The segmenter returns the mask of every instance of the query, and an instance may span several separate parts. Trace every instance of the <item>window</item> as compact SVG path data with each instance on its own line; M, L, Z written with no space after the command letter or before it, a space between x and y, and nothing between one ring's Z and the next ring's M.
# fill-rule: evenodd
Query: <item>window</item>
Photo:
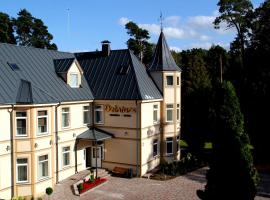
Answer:
M45 110L41 110L43 111L38 111L38 134L43 134L48 133L48 118L47 111Z
M63 147L62 150L63 162L62 163L63 167L70 165L70 147L69 146L67 147Z
M83 106L83 123L85 124L89 124L90 122L90 106Z
M62 126L63 128L71 126L70 125L70 114L69 110L70 112L69 108L62 108Z
M173 122L173 104L167 104L166 107L166 114L167 112L166 117L166 121L169 122Z
M27 122L27 113L25 112L16 112L16 131L17 129L16 135L19 136L27 136L26 126Z
M42 155L44 156L39 156L38 159L38 178L40 179L48 177L48 155Z
M178 135L176 139L177 145L177 153L180 149L180 143L179 145L180 140L180 136Z
M167 151L167 155L169 155L173 154L173 137L170 137L166 138L166 151L167 149L166 153Z
M158 139L155 139L153 142L153 157L157 156L158 154Z
M77 73L71 73L70 76L70 85L72 88L76 88L79 87L79 80L78 82L79 77Z
M177 86L181 85L180 84L180 78L181 77L177 76Z
M158 105L153 105L153 121L154 123L158 122Z
M19 183L28 182L28 159L26 158L20 158L18 159L17 160L17 182Z
M180 104L177 104L177 121L181 120L180 119Z
M103 106L101 105L97 105L99 106L95 106L95 123L100 124L104 123L103 122Z
M171 75L167 76L166 77L166 85L169 86L173 86L173 76Z

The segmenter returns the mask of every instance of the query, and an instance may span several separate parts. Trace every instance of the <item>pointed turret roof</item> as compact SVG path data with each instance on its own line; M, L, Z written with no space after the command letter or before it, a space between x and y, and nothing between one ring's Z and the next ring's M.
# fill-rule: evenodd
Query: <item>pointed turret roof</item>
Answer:
M181 70L176 64L172 56L169 48L164 35L163 31L161 31L155 50L153 58L150 67L147 69L150 71L181 71Z

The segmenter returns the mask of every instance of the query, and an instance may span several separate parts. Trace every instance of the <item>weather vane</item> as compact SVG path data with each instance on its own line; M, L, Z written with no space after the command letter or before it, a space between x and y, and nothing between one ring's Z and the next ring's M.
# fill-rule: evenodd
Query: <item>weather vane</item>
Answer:
M162 14L162 12L160 12L160 19L159 17L161 31L163 31L163 24L164 18Z

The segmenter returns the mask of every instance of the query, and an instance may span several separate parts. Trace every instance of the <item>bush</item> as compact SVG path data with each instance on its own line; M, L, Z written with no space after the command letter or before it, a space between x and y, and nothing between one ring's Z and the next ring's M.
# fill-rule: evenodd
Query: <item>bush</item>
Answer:
M25 200L25 198L20 196L16 197L12 197L12 200Z
M82 191L83 189L83 183L81 183L77 186L79 191Z
M46 188L46 193L47 195L51 195L53 193L53 189L51 187L47 187L49 188Z

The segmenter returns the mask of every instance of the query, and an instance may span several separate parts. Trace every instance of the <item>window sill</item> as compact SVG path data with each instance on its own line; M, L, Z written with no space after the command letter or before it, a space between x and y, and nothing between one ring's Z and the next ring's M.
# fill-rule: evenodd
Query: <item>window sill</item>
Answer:
M40 134L36 134L36 136L37 138L42 137L49 136L51 134L47 133L38 133Z
M18 184L22 184L25 185L30 184L29 181L19 181L15 182Z
M67 130L71 128L72 127L68 126L66 127L62 127L62 130Z
M51 177L47 176L45 177L43 177L38 179L38 183L46 181L51 179Z

